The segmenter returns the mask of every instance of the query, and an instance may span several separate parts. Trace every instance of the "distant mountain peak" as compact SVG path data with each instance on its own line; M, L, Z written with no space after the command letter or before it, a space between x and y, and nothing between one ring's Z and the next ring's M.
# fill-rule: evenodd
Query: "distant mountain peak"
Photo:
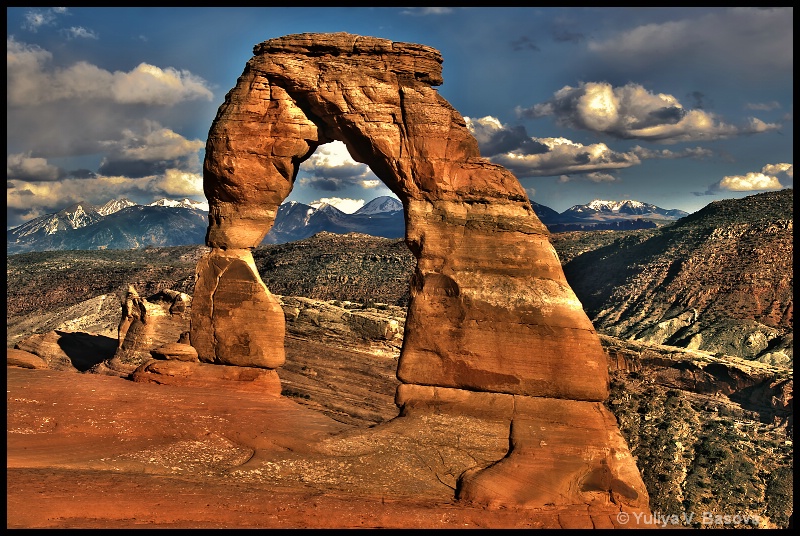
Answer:
M399 210L403 211L403 206L401 202L395 198L390 196L380 196L367 203L356 211L354 214L369 215L394 212Z
M346 213L339 209L335 206L326 202L312 204L311 207L315 209L315 212L338 215Z
M676 209L664 209L652 204L633 200L625 200L619 201L595 199L585 205L574 205L560 215L568 221L588 220L605 221L611 221L617 219L637 219L673 221L689 214Z
M149 206L160 206L174 208L187 208L196 210L207 211L209 210L209 206L207 202L201 202L185 198L179 200L175 200L166 198L162 198L147 205Z
M111 200L106 203L97 209L98 213L103 216L107 216L129 207L138 205L126 198L121 198L119 199Z
M139 247L143 245L182 245L188 243L203 243L207 222L207 204L187 199L175 201L164 198L144 207L124 198L109 201L98 207L82 201L71 205L55 213L43 215L7 231L7 253L12 254L33 251L76 249L125 249ZM191 209L188 215L184 210L161 210L152 207Z
M618 212L623 207L641 208L647 206L653 206L634 200L611 201L599 199L596 199L583 206L596 210L609 210L613 212Z

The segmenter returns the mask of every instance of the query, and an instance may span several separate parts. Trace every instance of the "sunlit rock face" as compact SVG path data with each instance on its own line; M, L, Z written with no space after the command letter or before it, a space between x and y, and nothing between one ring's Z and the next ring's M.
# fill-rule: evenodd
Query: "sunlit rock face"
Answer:
M201 362L275 369L283 365L285 358L283 342L285 331L284 315L278 299L270 293L261 280L249 249L214 250L198 262L193 304L190 337L191 344L198 350L198 357Z
M511 451L495 465L465 472L459 489L464 499L493 505L587 504L601 495L617 503L646 507L648 499L637 469L613 421L599 404L608 394L607 362L597 334L565 278L548 233L535 214L522 186L508 170L483 158L461 115L432 87L442 84L440 53L426 46L340 33L292 35L259 43L234 88L228 93L209 131L204 166L204 190L210 205L207 244L213 250L198 263L190 339L202 362L274 369L283 363L284 319L277 301L259 279L250 254L270 230L279 206L290 193L300 164L320 145L339 139L356 161L366 164L404 203L407 244L417 260L397 375L403 389L398 406L442 412L441 392L458 399L468 395L473 403L453 406L445 411L470 412L500 397L508 408L495 418L509 421ZM553 470L545 487L527 489ZM556 418L540 415L556 407Z
M607 396L607 375L604 355L592 326L566 281L546 230L532 210L523 188L509 171L480 157L477 142L467 129L463 117L432 87L442 83L440 54L430 47L340 33L291 35L261 43L217 115L208 135L203 181L210 208L207 241L214 257L257 246L271 227L278 207L290 192L299 165L321 144L336 140L344 142L354 159L368 165L404 203L407 224L406 241L418 260L398 374L402 382L517 394L600 401ZM282 361L280 315L274 315L276 325L267 329L250 321L251 313L225 310L230 326L210 332L206 316L213 306L213 297L206 308L195 303L192 341L204 361L251 366L272 366ZM204 260L198 274L200 289L216 288L216 261ZM241 348L246 340L252 360L218 351L221 347ZM271 364L252 345L266 345ZM266 302L270 293L264 289L256 293Z

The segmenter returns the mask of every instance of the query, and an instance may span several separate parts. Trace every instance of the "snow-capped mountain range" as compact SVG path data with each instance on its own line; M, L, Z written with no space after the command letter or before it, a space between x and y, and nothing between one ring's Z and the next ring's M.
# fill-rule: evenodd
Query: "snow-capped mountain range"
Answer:
M85 202L73 204L56 213L44 215L7 231L7 255L32 251L80 249L129 249L147 246L170 246L204 242L207 223L208 204L187 199L178 200L162 199L146 205L140 205L123 198L109 201L99 207Z
M174 200L165 198L146 205L140 205L122 197L99 206L83 203L74 204L56 213L42 216L7 231L7 254L35 251L77 249L129 249L147 246L169 246L203 244L208 223L208 204L188 199ZM341 234L353 232L388 238L402 238L405 232L403 205L395 197L381 196L367 203L350 215L327 203L308 205L293 201L286 202L279 207L273 227L264 239L262 244L279 244L303 239L323 231ZM561 213L532 201L532 207L543 223L553 232L578 230L633 229L650 227L676 220L689 214L679 210L666 210L651 204L634 201L607 201L596 199L584 205L576 205Z
M617 218L621 215L639 217L646 219L672 221L688 215L685 211L674 209L666 210L651 204L633 200L611 201L596 199L584 205L575 205L560 214L562 218L574 218L582 220L587 219L605 221L611 218Z
M388 196L381 196L367 203L352 214L348 214L327 203L321 203L315 207L292 201L283 203L279 208L274 225L263 241L264 244L272 244L290 242L307 238L319 232L324 231L341 234L354 232L389 238L402 238L405 233L405 225L402 203L396 199Z

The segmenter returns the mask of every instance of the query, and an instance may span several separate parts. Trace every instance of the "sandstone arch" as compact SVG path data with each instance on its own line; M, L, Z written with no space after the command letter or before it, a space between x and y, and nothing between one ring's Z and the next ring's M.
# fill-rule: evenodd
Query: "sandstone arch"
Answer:
M402 351L398 366L398 405L405 408L436 407L438 411L486 411L503 414L513 423L509 455L491 468L464 473L459 496L479 501L531 505L587 502L592 494L615 494L624 502L647 505L646 491L614 420L601 403L608 395L607 363L596 333L567 282L546 230L536 216L523 189L511 172L480 157L477 142L467 129L463 118L432 86L441 85L441 55L431 47L340 33L293 35L261 42L219 110L209 132L204 165L204 189L210 205L207 245L213 249L199 264L192 312L191 341L201 361L275 369L283 363L284 315L260 279L250 254L271 228L279 205L291 191L298 167L320 144L342 140L355 160L366 164L402 200L406 217L406 242L417 259ZM558 480L544 478L559 457L570 457L570 466ZM532 444L556 444L552 453L530 464ZM515 476L518 486L508 486L509 471L540 480L533 488ZM593 436L573 449L576 437L571 427Z

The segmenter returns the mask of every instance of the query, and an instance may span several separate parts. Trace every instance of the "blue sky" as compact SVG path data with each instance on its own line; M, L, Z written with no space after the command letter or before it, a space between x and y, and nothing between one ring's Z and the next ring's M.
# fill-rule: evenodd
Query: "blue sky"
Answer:
M143 204L164 197L203 200L202 165L206 137L217 110L243 70L256 44L271 38L303 32L346 32L432 46L442 52L444 83L436 89L464 116L481 147L482 155L514 172L532 200L558 211L596 199L615 200L632 199L693 212L713 201L793 186L793 8L407 8L395 7L195 8L37 8L7 7L7 200L9 228L79 201L99 204L122 196ZM322 146L302 167L289 200L311 203L326 200L349 212L388 191L365 166L351 161L340 143Z

